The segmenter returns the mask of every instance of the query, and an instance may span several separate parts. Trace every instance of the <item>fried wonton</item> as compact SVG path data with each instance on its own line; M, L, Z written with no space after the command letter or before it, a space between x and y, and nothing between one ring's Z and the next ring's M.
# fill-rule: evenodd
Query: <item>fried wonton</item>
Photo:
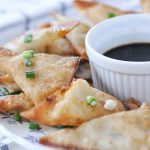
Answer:
M22 54L15 56L0 57L0 61L1 67L3 67L7 73L11 75L14 80L24 93L33 100L34 104L36 104L43 100L45 100L47 97L58 89L65 85L70 84L73 78L79 62L79 58L77 57L64 57L55 55L51 55L42 53L37 53L39 54L35 54L34 58L32 58L32 66L30 66L30 71L34 70L35 74L35 78L33 79L26 79L25 72L26 74L26 67L24 64L25 61ZM6 62L8 63L3 63Z
M51 23L47 22L48 23L43 23L37 26L37 28L43 29L44 28L49 28L53 25Z
M150 13L150 0L141 0L141 4L143 9L143 12L148 13Z
M12 77L8 74L2 74L4 75L0 75L0 84L3 84L4 85L13 91L17 91L21 90L19 86L15 83Z
M57 39L52 43L51 44L47 50L46 53L56 54L59 55L64 56L71 55L69 56L75 55L74 49L72 45L68 39L64 37L59 37L61 38ZM44 23L39 26L37 27L40 28L49 28L50 26L54 26L54 24L46 23ZM69 21L67 20L66 20L62 23L66 22L70 22L70 19Z
M16 54L16 53L10 50L3 47L0 47L0 57L1 61L4 57L9 57L17 55ZM7 80L5 75L6 75L5 69L1 64L0 66L0 76L6 80ZM6 65L6 62L2 62L5 63ZM1 79L0 81L2 81Z
M74 28L71 32L66 35L66 37L71 43L74 48L75 51L77 55L81 56L81 58L87 59L87 55L85 47L85 39L86 35L90 28L87 24L83 23L80 23L78 27Z
M24 111L32 107L33 105L33 103L31 99L24 94L22 93L18 95L13 95L1 96L0 99L0 112L9 112L20 111Z
M13 56L17 54L15 52L10 50L3 47L0 47L0 57L9 56Z
M89 25L85 23L80 21L78 26L77 26L70 32L66 35L66 37L71 43L77 55L81 56L82 58L87 59L87 56L85 48L85 37L90 28L90 26ZM63 22L73 20L65 16L57 15L59 14L54 14L54 16L59 22Z
M73 22L69 22L58 25L54 25L49 28L41 28L33 29L20 36L12 41L6 44L4 47L12 50L19 54L26 50L28 50L32 49L36 51L36 52L43 53L47 53L47 50L49 54L52 54L51 49L51 43L52 45L55 41L56 40L64 36L68 33L75 27L78 25L78 22L74 21L75 22L71 21ZM56 53L58 52L53 50L53 54L58 54ZM25 37L28 40L26 41L25 42Z
M1 70L0 79L0 84L1 84L8 87L10 89L14 91L19 90L20 90L20 87L15 83L13 79L9 74L5 73L5 70L4 72L5 69L4 70L1 64L0 67L0 72ZM8 49L6 49L2 47L0 47L1 51L0 49L0 58L5 57L9 57L14 56L17 54L15 52L11 51ZM5 63L7 62L2 62Z
M4 57L9 57L17 55L16 54L16 53L10 50L3 47L0 47L0 57L1 61ZM4 67L1 65L0 66L0 76L4 76L6 74L5 71ZM5 63L6 65L6 62L2 62Z
M98 3L94 2L87 1L81 0L75 0L74 3L76 9L83 15L88 19L94 24L95 24L108 18L108 17L110 13L114 15L112 16L117 16L125 14L134 13L136 12L134 12L124 11L117 8L115 8L111 6L109 6L105 4L103 4L99 2Z
M5 73L4 69L5 70L2 66L1 64L0 66L0 73L1 71L0 76L0 84L1 84L8 87L9 88L13 90L19 90L20 89L16 83L14 81L10 75L6 73ZM11 51L8 49L6 49L2 47L0 47L1 51L0 49L0 58L5 57L9 57L14 56L17 54L15 52ZM5 63L7 62L2 62Z
M122 111L125 109L124 108L120 101L115 98L112 96L105 93L94 88L89 86L89 85L86 81L82 79L77 79L79 80L74 81L70 87L69 88L58 91L45 100L38 105L34 107L34 108L22 113L21 115L25 118L29 120L35 121L41 124L52 126L58 125L62 125L67 126L65 125L73 126L77 126L84 122L92 119L97 117L109 114L116 112ZM104 108L104 106L107 100L108 100L111 99L116 103L116 107L112 110L108 110ZM86 103L86 97L89 96L93 96L96 100L96 106L92 106Z
M49 47L49 48L46 53L55 54L62 56L72 56L76 55L74 51L74 49L72 45L68 39L64 37L65 38L60 38L54 41Z
M144 107L144 108L136 110L130 111L126 111L109 115L92 120L82 125L76 129L66 129L59 131L47 136L45 136L40 139L40 143L56 147L62 147L66 149L87 150L122 150L120 149L129 150L149 150L150 148L150 107Z

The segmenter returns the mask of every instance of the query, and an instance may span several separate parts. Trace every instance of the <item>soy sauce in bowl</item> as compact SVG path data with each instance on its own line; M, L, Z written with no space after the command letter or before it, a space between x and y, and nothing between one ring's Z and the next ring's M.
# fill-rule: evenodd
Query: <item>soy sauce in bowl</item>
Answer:
M132 44L120 46L112 49L108 51L103 54L104 55L108 57L120 60L127 61L139 62L146 61L150 61L150 43L134 43L136 44Z

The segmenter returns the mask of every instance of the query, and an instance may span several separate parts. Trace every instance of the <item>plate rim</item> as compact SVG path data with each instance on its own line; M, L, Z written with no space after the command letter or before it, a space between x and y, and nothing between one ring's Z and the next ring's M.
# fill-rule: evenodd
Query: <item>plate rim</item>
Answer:
M11 142L13 142L27 149L28 150L38 149L39 150L56 150L56 148L50 147L41 147L37 145L31 143L24 139L19 136L18 136L15 134L14 134L5 127L0 123L0 131L7 137L13 141Z

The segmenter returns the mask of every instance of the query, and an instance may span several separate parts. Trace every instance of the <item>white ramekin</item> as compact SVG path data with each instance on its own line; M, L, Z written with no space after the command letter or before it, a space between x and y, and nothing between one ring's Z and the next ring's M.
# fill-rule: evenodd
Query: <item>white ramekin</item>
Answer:
M124 100L133 97L143 102L150 102L150 61L140 62L135 62L123 61L109 58L101 54L115 47L122 45L133 43L150 43L150 14L134 14L132 15L126 15L109 19L105 21L94 26L88 33L86 37L86 48L87 52L90 62L92 73L93 82L95 87L101 90L109 93L115 96L121 100Z

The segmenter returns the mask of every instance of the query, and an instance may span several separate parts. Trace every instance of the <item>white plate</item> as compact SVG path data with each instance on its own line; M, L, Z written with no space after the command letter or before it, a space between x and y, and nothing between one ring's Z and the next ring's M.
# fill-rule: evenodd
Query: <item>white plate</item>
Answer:
M39 138L46 134L51 133L57 130L59 130L58 129L50 127L42 126L41 125L42 129L38 131L33 131L28 128L29 124L29 122L24 122L20 123L14 120L12 115L10 114L4 114L0 113L0 131L13 141L18 144L27 149L32 150L53 150L55 149L38 143L39 139Z

